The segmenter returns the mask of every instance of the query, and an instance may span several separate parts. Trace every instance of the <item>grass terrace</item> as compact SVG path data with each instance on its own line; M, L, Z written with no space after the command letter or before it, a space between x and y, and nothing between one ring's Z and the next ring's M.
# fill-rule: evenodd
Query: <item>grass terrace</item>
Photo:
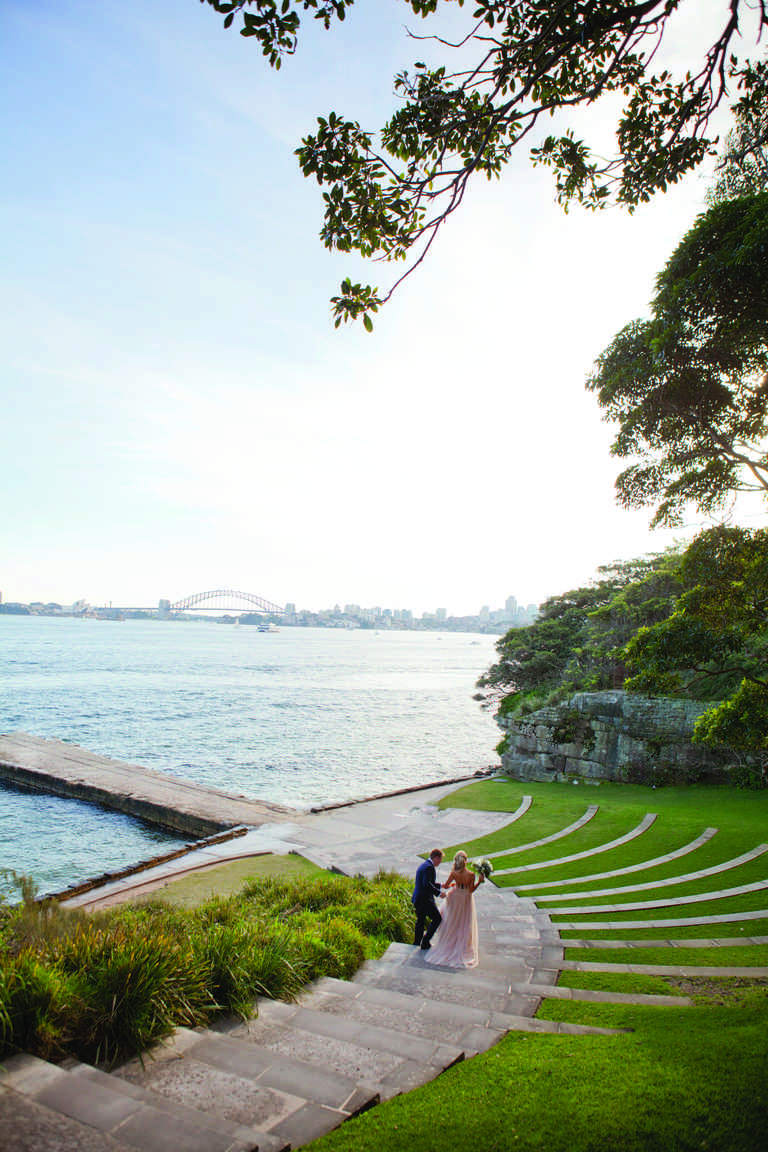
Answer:
M378 1107L310 1146L320 1152L394 1152L413 1146L429 1152L535 1150L550 1152L756 1152L765 1148L768 1097L768 792L743 792L727 788L540 785L496 780L474 783L441 801L440 805L510 812L510 825L470 844L446 846L447 856L461 846L473 857L492 856L495 883L549 913L562 938L565 968L558 985L586 991L679 997L680 1006L545 999L538 1018L627 1030L614 1036L510 1034L492 1050L456 1067L418 1091Z

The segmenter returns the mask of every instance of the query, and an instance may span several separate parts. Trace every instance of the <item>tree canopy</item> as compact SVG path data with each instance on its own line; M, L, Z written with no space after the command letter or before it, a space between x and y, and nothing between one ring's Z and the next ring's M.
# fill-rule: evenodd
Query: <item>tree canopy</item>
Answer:
M534 625L510 631L497 642L498 659L478 682L487 706L495 706L499 715L523 715L542 707L566 702L575 692L620 689L649 696L677 696L711 703L695 725L694 740L716 748L726 748L742 760L742 771L734 775L735 783L753 785L768 785L768 529L754 530L721 526L700 534L687 548L601 568L590 585L547 599Z
M550 598L541 606L539 617L532 625L508 631L495 645L499 659L478 682L478 687L488 690L486 706L496 705L502 713L523 712L566 699L574 692L623 687L626 670L621 648L642 627L664 619L672 612L679 587L677 573L680 558L674 550L665 553L601 567L594 581L584 586Z
M677 524L689 502L708 513L722 506L735 491L758 490L768 495L768 455L763 444L768 433L768 192L717 203L704 214L682 240L659 277L649 319L632 322L621 331L600 358L586 388L595 392L607 420L618 422L619 429L611 449L614 455L636 459L615 481L619 503L627 507L657 504L653 523Z
M472 177L498 178L516 150L525 142L533 161L553 169L558 199L597 208L612 200L632 209L694 168L714 147L708 124L731 84L738 107L747 106L768 86L766 63L739 62L730 52L743 20L768 25L768 0L719 0L723 16L712 44L682 77L653 65L669 22L679 9L695 12L694 0L474 0L464 34L456 42L430 36L455 63L429 67L419 60L395 76L394 89L400 105L378 133L334 112L319 118L316 133L306 136L297 152L302 172L325 188L322 238L327 248L409 263L404 273L386 293L345 279L333 302L336 324L362 316L370 329L370 316L424 257L442 224L460 205ZM241 35L255 39L273 68L296 50L302 13L329 26L344 19L354 0L202 0L224 16L225 27L239 19ZM590 105L610 93L622 97L614 156L601 158L567 126L554 132L543 127L554 112ZM449 0L404 0L416 17L428 18Z
M710 205L740 196L757 194L768 189L768 92L756 88L749 100L742 101L736 110L734 126L726 138L724 150L718 166L716 179L708 195L708 201Z
M624 655L632 675L626 681L626 689L647 694L681 694L700 699L718 701L698 719L693 738L711 746L726 746L738 753L757 753L761 782L765 782L768 763L768 529L754 531L721 525L699 535L683 555L678 574L683 589L669 617L641 630L625 645Z

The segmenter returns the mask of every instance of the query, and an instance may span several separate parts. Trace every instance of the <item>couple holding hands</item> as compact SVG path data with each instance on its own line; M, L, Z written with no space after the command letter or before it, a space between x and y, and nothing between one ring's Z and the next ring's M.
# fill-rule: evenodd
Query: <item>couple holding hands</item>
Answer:
M456 854L451 872L445 883L441 885L437 880L437 870L443 858L442 850L433 849L416 871L415 886L411 900L416 912L416 920L414 944L426 952L425 959L427 963L463 968L475 967L478 962L478 926L473 893L485 878L481 871L477 877L467 866L467 854L461 850ZM435 902L435 897L446 897L441 913ZM434 947L430 941L439 928L439 934Z

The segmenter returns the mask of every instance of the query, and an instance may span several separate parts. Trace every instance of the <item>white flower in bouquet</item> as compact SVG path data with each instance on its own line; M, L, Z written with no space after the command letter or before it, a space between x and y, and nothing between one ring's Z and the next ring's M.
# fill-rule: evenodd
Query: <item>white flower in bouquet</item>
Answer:
M476 860L471 863L472 870L479 874L486 880L489 878L493 871L493 866L489 859L483 858L482 860L476 861Z

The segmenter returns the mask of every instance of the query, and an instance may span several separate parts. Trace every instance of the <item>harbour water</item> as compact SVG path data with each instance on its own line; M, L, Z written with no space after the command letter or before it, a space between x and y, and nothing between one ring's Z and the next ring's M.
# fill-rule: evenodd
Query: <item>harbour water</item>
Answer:
M19 731L76 743L97 753L174 774L238 794L302 808L376 794L467 773L497 762L493 749L501 733L473 699L475 680L493 661L495 637L480 634L283 628L279 633L259 633L255 627L211 622L107 621L0 615L0 733ZM32 877L44 892L152 856L174 839L127 817L71 801L0 788L0 866Z

